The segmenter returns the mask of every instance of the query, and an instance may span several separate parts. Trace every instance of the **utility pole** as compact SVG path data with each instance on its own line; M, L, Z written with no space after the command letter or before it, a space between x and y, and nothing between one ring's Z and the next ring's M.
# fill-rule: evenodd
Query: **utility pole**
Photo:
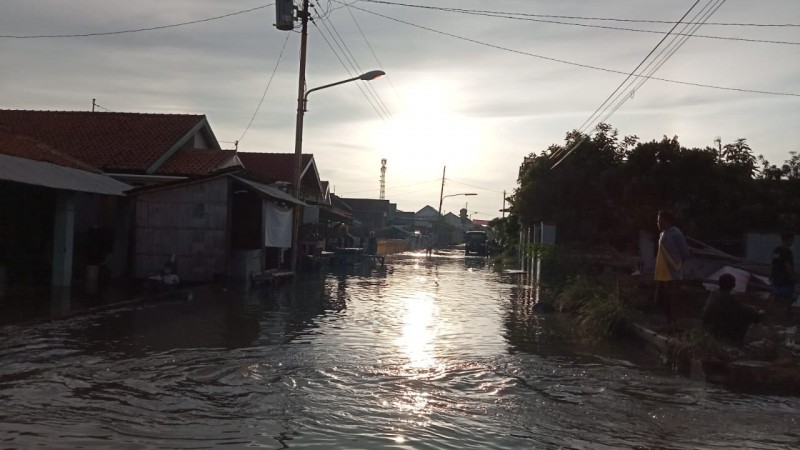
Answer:
M300 197L300 189L302 165L302 146L303 126L305 107L304 102L306 83L305 84L307 41L307 32L309 0L303 0L302 12L298 13L301 23L301 36L300 59L298 87L298 101L296 123L295 156L294 197L302 201ZM291 263L291 271L296 271L299 254L300 207L297 204L294 208L293 221L293 237Z
M506 208L505 206L506 196L506 192L504 189L503 194L503 206L501 212L502 210L502 217L504 220L505 216L505 212Z
M443 190L445 182L446 165L445 167L444 165L443 171L441 187L440 194L440 200L438 212L439 216L441 217L442 204L443 200Z
M443 168L442 183L440 193L440 199L436 224L434 228L437 242L439 241L439 237L442 219L441 213L443 200L443 191L445 182L446 164Z

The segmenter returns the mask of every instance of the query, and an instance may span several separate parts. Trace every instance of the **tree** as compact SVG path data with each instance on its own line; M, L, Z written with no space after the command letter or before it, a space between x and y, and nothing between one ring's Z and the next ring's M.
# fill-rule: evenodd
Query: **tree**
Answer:
M735 142L724 145L722 153L723 161L727 164L738 168L751 176L755 175L756 171L756 159L751 148L747 143L745 138L739 138Z

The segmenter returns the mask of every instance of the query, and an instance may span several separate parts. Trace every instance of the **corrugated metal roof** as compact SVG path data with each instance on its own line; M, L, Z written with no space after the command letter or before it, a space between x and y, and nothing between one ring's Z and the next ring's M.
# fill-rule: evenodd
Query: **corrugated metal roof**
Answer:
M290 195L276 188L260 183L231 175L232 178L264 194L271 197L298 205L307 206L305 203Z
M0 180L15 182L58 189L109 195L123 196L125 191L133 187L105 175L62 166L46 162L0 154Z

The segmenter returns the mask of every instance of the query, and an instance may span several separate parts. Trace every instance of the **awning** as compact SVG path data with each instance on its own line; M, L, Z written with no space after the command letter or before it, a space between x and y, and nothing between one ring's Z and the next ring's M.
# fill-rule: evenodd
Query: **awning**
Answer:
M305 203L294 197L274 187L253 181L231 175L232 178L249 187L263 194L273 198L291 203L296 205L307 206Z
M123 196L125 191L132 188L128 185L103 174L88 172L83 170L61 166L47 162L40 161L0 154L0 180L9 181L58 189L108 195Z

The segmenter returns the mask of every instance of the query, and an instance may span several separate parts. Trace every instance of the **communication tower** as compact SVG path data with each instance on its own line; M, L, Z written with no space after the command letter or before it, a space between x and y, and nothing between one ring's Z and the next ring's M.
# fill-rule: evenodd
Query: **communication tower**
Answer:
M380 199L383 200L385 199L385 180L387 161L384 157L381 161L381 166L380 189Z

